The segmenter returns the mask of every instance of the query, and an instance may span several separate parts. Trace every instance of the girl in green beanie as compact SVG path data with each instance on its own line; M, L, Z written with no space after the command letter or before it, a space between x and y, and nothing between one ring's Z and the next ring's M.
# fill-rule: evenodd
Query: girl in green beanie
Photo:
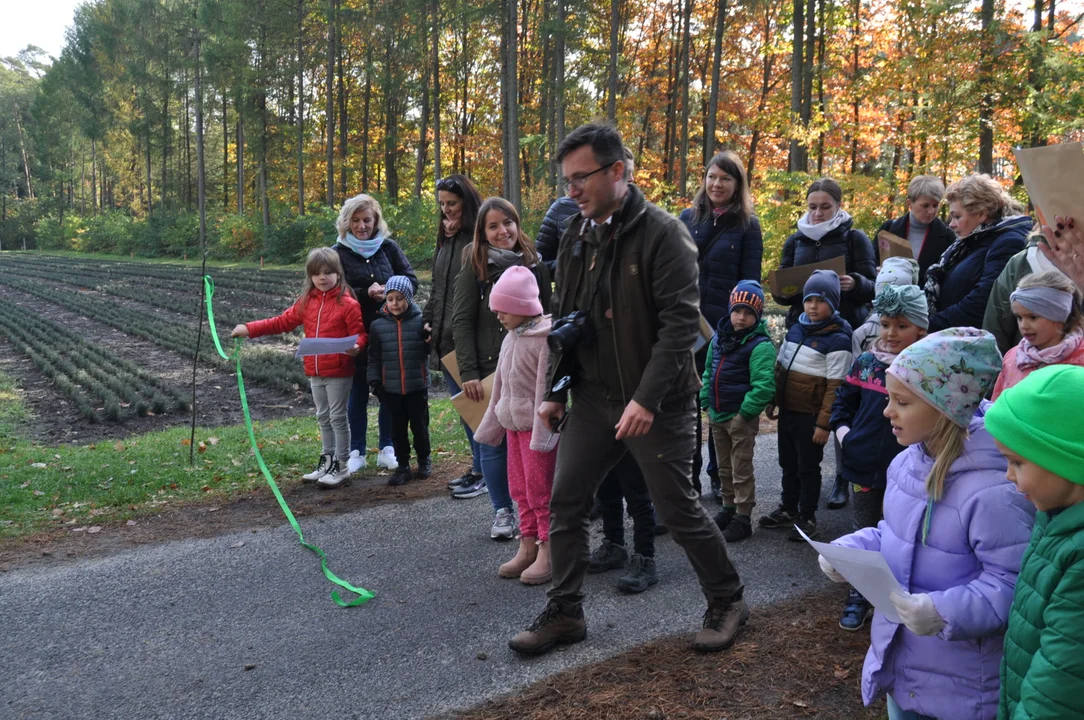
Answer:
M1079 609L1084 608L1084 461L1084 424L1075 420L1084 404L1084 367L1055 364L1035 371L1001 395L986 415L986 426L1008 462L1007 476L1037 508L1033 533L1017 580L1004 647L998 717L1002 720L1084 717L1084 632Z

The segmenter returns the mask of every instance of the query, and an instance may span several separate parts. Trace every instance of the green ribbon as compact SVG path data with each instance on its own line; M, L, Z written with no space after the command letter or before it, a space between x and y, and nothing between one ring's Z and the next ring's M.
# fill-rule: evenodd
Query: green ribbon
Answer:
M297 535L301 545L319 556L323 573L329 581L359 596L350 602L344 601L337 590L331 591L331 599L340 607L353 607L361 605L373 598L374 594L368 590L356 587L341 579L329 569L326 555L322 549L305 541L300 526L281 493L262 457L255 436L245 390L240 358L241 338L236 338L233 353L227 354L220 343L215 324L212 300L214 292L214 284L210 275L204 276L205 300L211 336L219 355L227 361L235 360L239 393L250 444L258 465L286 517Z

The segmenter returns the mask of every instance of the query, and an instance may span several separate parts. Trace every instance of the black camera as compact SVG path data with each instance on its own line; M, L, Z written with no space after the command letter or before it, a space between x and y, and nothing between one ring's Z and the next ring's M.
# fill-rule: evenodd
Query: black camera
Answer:
M586 312L578 310L554 321L548 339L548 345L551 353L563 355L581 346L586 347L590 346L595 340L595 331Z

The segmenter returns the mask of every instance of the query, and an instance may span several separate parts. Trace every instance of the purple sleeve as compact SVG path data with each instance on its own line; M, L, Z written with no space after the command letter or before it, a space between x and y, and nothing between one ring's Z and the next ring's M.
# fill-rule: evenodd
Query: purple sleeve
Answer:
M830 544L857 549L875 551L880 551L881 545L881 532L880 523L875 527L867 527L835 540Z

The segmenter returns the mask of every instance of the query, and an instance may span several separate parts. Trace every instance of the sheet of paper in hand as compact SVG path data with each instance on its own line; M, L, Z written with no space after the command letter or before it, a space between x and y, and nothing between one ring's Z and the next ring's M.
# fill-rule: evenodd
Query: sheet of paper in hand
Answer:
M834 258L816 263L772 270L769 275L769 285L774 296L778 299L789 298L801 293L806 282L815 270L822 269L828 269L842 275L846 273L846 259L843 255Z
M882 229L877 236L879 256L881 262L888 258L899 257L914 258L913 251L908 241L896 235Z
M355 335L343 338L303 338L300 342L295 357L299 358L307 356L338 354L344 353L357 343L358 336Z
M1032 203L1035 205L1040 223L1053 226L1055 216L1072 216L1079 222L1084 220L1084 143L1066 143L1055 145L1013 150Z
M891 591L905 592L888 566L884 557L878 552L837 546L811 540L805 533L798 529L803 538L821 554L831 565L838 572L880 612L891 622L902 623L900 618L889 598Z

